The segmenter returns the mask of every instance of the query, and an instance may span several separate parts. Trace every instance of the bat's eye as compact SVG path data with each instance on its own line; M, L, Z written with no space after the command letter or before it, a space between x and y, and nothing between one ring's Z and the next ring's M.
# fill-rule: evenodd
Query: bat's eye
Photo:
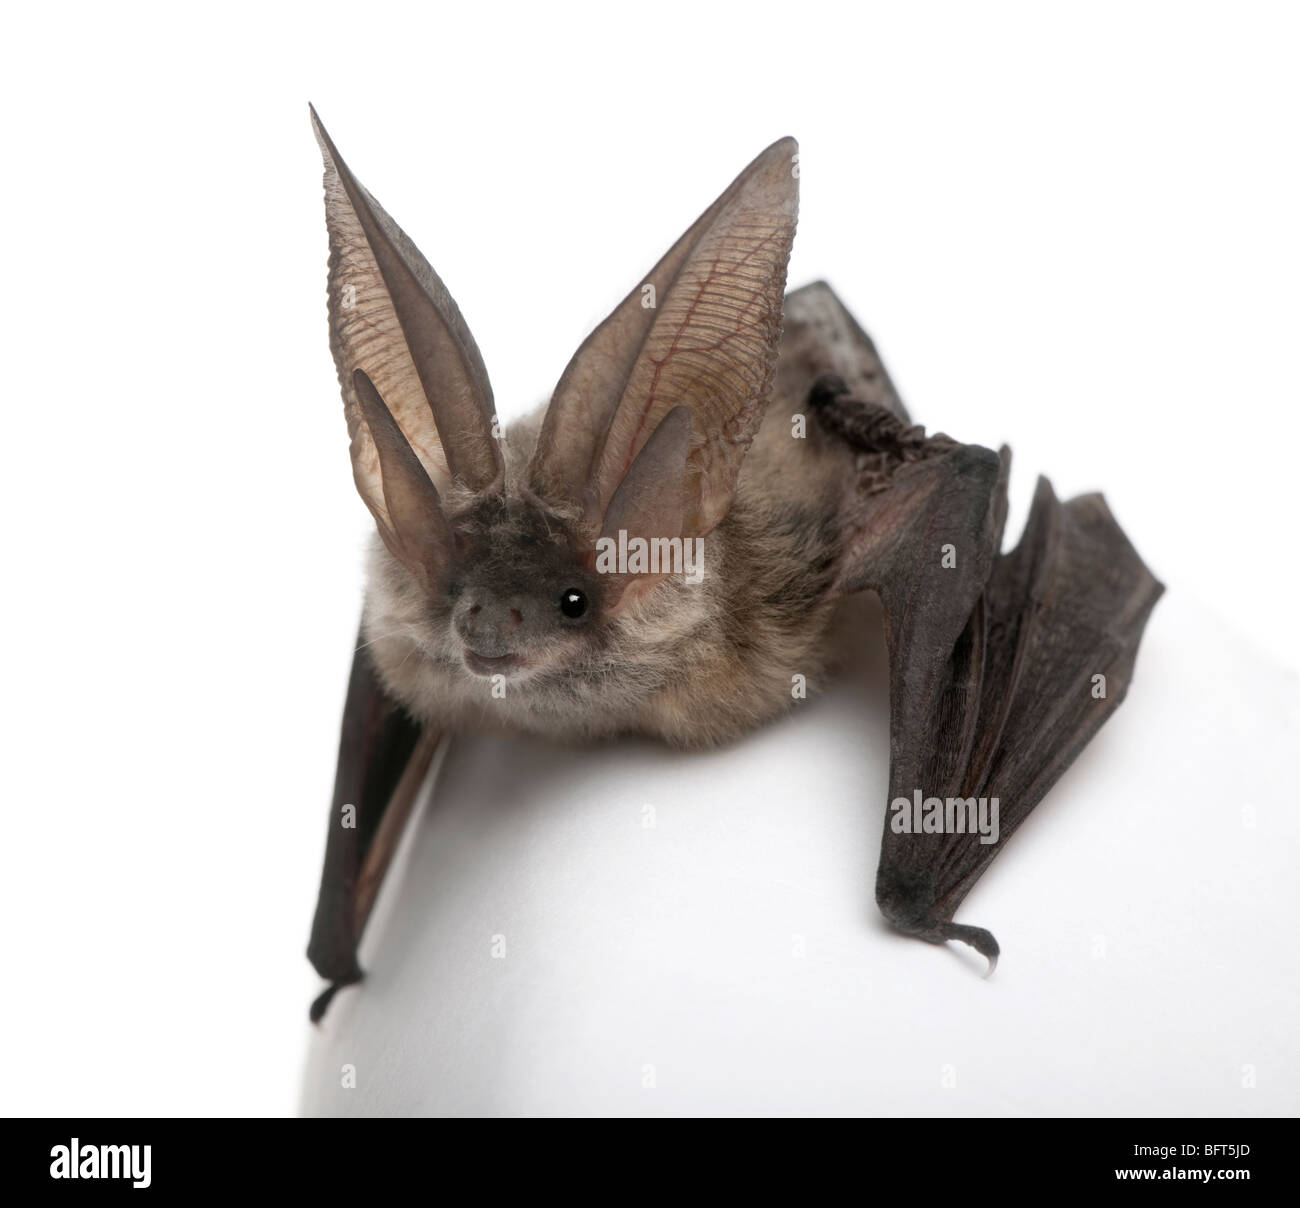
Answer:
M564 616L573 619L583 616L588 606L587 598L584 593L574 588L568 588L561 594L559 602L560 609Z

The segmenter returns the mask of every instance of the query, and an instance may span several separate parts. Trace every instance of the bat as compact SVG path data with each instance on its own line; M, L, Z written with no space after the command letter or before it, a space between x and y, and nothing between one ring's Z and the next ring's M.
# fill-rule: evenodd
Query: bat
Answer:
M798 200L797 143L784 137L754 159L578 348L544 407L501 431L484 361L451 295L417 248L350 171L312 109L312 124L325 161L329 338L343 399L355 486L375 521L364 608L347 694L323 870L307 956L328 985L310 1009L319 1022L337 990L361 980L358 943L440 737L488 727L575 740L644 733L679 748L725 743L796 707L795 677L814 685L830 664L829 625L840 599L873 590L882 602L889 664L890 790L875 894L893 927L933 944L960 939L995 963L1000 949L990 931L953 920L958 907L989 862L1125 696L1145 623L1162 589L1096 493L1061 503L1041 478L1020 545L1002 554L1010 455L914 426L872 342L825 282L785 292Z

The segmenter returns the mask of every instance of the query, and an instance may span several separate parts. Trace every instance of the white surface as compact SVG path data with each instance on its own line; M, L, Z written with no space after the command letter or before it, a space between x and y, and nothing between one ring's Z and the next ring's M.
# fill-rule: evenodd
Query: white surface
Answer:
M1143 659L1137 693L1104 740L1127 751L1117 790L1181 775L1204 810L1243 797L1243 785L1222 783L1214 733L1162 760L1163 717L1129 737L1145 692L1184 707L1238 685L1227 723L1248 767L1275 767L1276 722L1246 685L1297 665L1294 453L1300 446L1300 160L1294 155L1299 11L1285 4L1021 4L665 3L637 5L224 4L218 10L145 4L24 6L6 14L3 127L5 466L0 478L6 690L0 703L8 863L0 888L7 947L0 1024L10 1041L0 1111L25 1114L292 1113L314 976L305 958L370 518L353 491L325 317L325 238L318 155L305 111L312 99L356 172L417 240L457 298L485 355L503 417L519 414L551 388L578 342L756 151L785 132L801 139L802 209L790 281L828 277L875 337L915 416L964 439L1014 444L1012 528L1020 527L1039 470L1065 495L1099 487L1171 593L1155 619L1197 598L1250 635L1264 655L1231 675L1233 645L1171 628L1159 667ZM1024 849L1003 856L968 908L1004 940L1007 982L1059 959L1095 922L1064 919ZM879 954L978 994L959 958L877 936L869 895L878 820L865 810L825 819L859 864L834 893L853 910L851 951L877 987L891 980ZM1287 948L1223 991L1240 1002L1201 1037L1204 1062L1236 1062L1253 1013L1293 992ZM1145 958L1125 967L1126 1017L1179 1029L1166 964ZM1230 878L1189 877L1230 902L1277 867L1278 851L1264 843ZM1063 1101L1093 1049L1064 1046L1053 1060ZM1092 817L1064 784L1046 805L1067 829ZM848 770L796 743L800 775ZM1036 922L1057 943L1041 961L1016 929ZM781 807L761 777L743 793L760 816ZM1046 878L1082 910L1081 869ZM1141 946L1163 943L1169 931L1137 912ZM914 1045L926 1081L947 1044ZM691 780L696 801L718 797L731 781ZM1053 816L1044 850L1072 859ZM573 784L607 789L575 755ZM1279 802L1295 782L1287 766L1266 797ZM730 756L692 764L732 775ZM1207 945L1187 965L1219 959Z
M1292 762L1300 720L1300 684L1275 672L1190 603L1172 596L1158 605L1130 698L988 870L957 916L995 931L1004 955L992 979L969 948L929 946L888 932L871 903L887 777L886 711L867 660L788 721L731 749L689 757L633 742L577 753L538 742L476 738L453 748L362 952L369 980L340 994L310 1048L302 1109L319 1114L608 1114L748 1113L1222 1115L1295 1114L1300 1108L1300 1050L1295 1029L1300 820ZM879 631L868 616L856 630L879 653Z

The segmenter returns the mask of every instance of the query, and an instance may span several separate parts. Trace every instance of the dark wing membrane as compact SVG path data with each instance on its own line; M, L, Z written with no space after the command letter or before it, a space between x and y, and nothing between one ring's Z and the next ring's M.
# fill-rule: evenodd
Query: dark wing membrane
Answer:
M408 820L436 746L437 736L422 729L382 690L360 635L348 686L319 895L307 954L316 971L332 984L312 1003L311 1020L319 1021L338 989L363 978L356 951L376 896Z
M989 931L952 922L957 907L999 850L1124 697L1145 623L1162 590L1097 494L1061 504L1041 479L1025 535L1015 552L1000 556L1010 456L906 427L893 409L855 399L841 380L823 377L813 388L809 402L824 425L870 457L840 520L847 535L839 581L840 590L874 589L885 607L890 669L890 795L877 878L877 901L887 920L904 932L932 942L961 938L995 962L999 947ZM979 798L999 808L997 841L978 831Z
M853 398L888 411L906 422L910 417L872 340L826 282L818 281L789 292L785 300L781 353L777 368L776 397L803 400L809 383L828 374L840 378Z
M997 845L972 844L959 834L943 864L936 903L940 915L950 917L993 856L1125 698L1146 621L1163 591L1114 519L1101 496L1093 493L1061 504L1047 480L1040 477L1028 525L1017 549L997 560L985 594L986 656L978 714L979 741L956 795L1000 800L1000 835ZM903 857L891 844L888 854L896 867Z

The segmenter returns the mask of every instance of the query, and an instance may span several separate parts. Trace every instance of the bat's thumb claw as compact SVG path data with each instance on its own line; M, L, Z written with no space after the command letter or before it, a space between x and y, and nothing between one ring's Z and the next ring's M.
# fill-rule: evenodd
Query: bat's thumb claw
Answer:
M309 1010L309 1017L312 1024L319 1024L331 1004L336 993L346 985L354 984L359 979L354 978L350 980L342 980L333 982L313 1001Z
M997 965L1000 949L995 937L986 929L950 922L941 927L941 934L944 939L955 939L968 944L987 959L989 963L985 978L991 976Z

